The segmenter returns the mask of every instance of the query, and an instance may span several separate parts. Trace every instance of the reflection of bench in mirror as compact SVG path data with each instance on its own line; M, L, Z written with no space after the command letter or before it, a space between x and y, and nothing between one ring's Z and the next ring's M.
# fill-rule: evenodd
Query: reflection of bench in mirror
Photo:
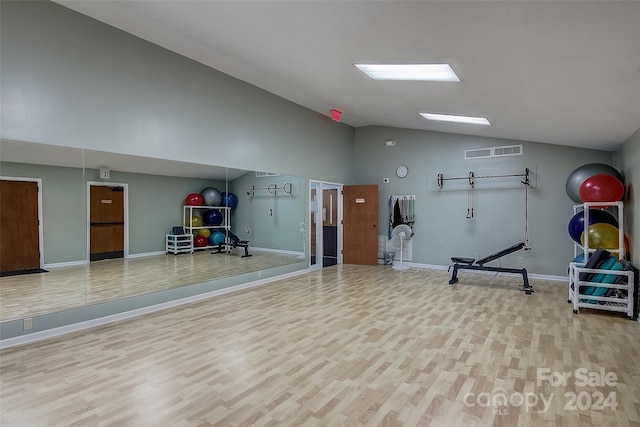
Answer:
M228 253L232 248L234 249L238 247L244 248L244 255L241 257L250 257L253 255L249 253L249 240L242 240L236 235L229 230L226 230L226 242L221 242L219 243L216 251L211 254Z

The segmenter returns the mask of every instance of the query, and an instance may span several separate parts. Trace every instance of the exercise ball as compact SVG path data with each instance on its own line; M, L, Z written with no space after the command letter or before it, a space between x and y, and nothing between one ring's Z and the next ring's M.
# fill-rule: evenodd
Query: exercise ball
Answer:
M617 178L622 182L623 180L621 174L614 168L608 165L599 163L591 163L579 167L572 172L567 179L566 184L566 192L570 199L576 203L582 203L579 193L579 189L586 179L599 174L606 174L611 175Z
M580 243L581 239L581 236L585 229L584 218L584 211L580 211L573 216L569 222L568 229L569 234L575 242ZM593 209L589 209L589 225L600 223L605 223L610 224L615 227L618 227L618 222L614 216L603 210L591 208Z
M206 247L208 243L208 239L207 238L203 236L198 235L194 237L194 246L197 247Z
M221 205L224 206L232 208L230 209L234 209L237 207L238 203L238 199L236 195L232 193L228 192L223 192L222 195L222 200Z
M588 228L589 248L618 249L619 245L619 234L618 228L610 224L602 223L597 223L589 226ZM584 232L581 237L581 244L585 244Z
M598 174L587 178L579 188L579 193L580 199L584 202L605 202L618 201L622 199L624 195L624 186L620 180L614 176L606 174Z
M220 231L214 231L210 236L208 240L208 241L211 246L215 246L219 244L220 243L224 243L225 241L225 234Z
M202 206L204 203L204 199L200 194L196 193L190 193L185 199L185 204L189 206Z
M205 237L203 238L208 239L209 238L211 233L210 229L206 228L201 228L203 229L199 229L197 235L198 236Z
M212 209L205 212L203 216L203 220L205 224L213 226L218 226L222 224L223 220L224 220L223 215L219 210Z
M189 219L188 217L185 222L185 226L190 227L199 227L203 225L202 219L200 216L194 215Z
M211 206L219 206L222 200L222 196L220 192L216 188L210 187L205 187L200 193L204 200L204 204Z

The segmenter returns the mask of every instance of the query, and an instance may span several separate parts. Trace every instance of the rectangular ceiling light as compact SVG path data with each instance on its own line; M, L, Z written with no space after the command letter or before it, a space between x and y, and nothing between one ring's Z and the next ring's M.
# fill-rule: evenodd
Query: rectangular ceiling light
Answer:
M441 63L439 64L353 64L359 69L370 77L375 80L394 80L417 81L461 81L449 64Z
M475 124L482 125L490 125L491 123L486 118L480 117L474 117L451 115L438 114L424 113L420 113L420 115L429 120L439 121L443 121L461 123Z

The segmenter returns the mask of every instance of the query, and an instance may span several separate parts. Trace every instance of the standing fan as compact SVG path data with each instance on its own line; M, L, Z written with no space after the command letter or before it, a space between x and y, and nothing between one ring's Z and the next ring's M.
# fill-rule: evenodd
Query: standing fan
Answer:
M405 270L410 267L403 265L403 245L404 241L411 239L412 235L412 231L411 227L405 224L400 224L393 228L392 233L393 237L400 239L400 263L397 265L393 265L392 269L401 270Z

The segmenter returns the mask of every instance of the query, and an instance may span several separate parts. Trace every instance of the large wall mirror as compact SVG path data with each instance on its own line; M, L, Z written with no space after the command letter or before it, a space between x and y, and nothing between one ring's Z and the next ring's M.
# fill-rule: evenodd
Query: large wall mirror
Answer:
M2 240L3 253L13 253L21 260L35 249L35 268L47 271L20 271L27 274L3 274L1 278L0 322L7 322L193 285L256 272L262 278L308 267L304 232L306 218L308 181L301 177L166 160L39 144L2 140L0 144L0 173L3 182L2 225L6 238ZM223 199L214 206L199 205L185 208L187 195L200 192L206 188L214 188ZM183 231L199 241L194 251L175 250L175 234ZM38 187L35 193L18 186L8 193L3 186L25 185L32 182ZM221 245L212 235L226 231L233 233L233 242L226 232L223 241L232 245ZM2 268L7 271L16 269L3 261ZM31 224L33 208L38 216L35 224ZM24 266L20 270L32 270Z

